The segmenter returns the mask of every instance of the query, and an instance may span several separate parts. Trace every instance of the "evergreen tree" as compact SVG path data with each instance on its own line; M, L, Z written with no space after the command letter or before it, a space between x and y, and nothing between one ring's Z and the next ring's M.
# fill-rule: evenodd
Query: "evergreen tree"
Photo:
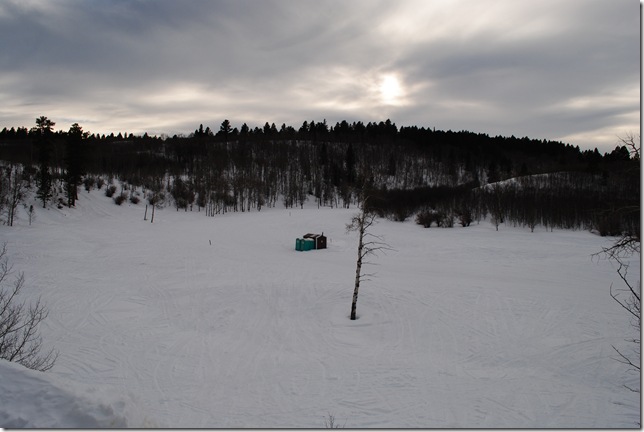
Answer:
M223 137L225 143L228 143L228 138L232 130L229 120L225 119L222 123L220 127L220 132Z
M32 131L36 136L36 142L39 153L38 152L39 165L37 181L37 198L42 201L44 209L53 195L52 185L53 181L50 170L52 147L52 130L55 123L46 117L42 116L36 119L36 126Z
M84 159L82 141L88 136L87 132L83 132L82 127L78 123L74 123L69 130L66 145L66 155L65 159L66 169L64 179L68 205L70 207L74 206L78 196L78 187L82 182L82 178L84 174L83 161Z

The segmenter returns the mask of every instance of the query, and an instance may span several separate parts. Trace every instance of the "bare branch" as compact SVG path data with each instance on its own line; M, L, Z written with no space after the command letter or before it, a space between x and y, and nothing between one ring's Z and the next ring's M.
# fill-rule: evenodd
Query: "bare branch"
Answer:
M12 268L8 263L6 255L6 243L0 251L0 358L19 363L28 368L42 371L51 370L59 354L53 349L44 355L40 354L42 346L42 340L38 332L40 323L47 317L48 312L39 297L34 304L27 306L26 302L18 302L19 293L24 285L24 273L19 274L12 286L6 287L2 284L10 273Z
M641 334L641 287L639 280L636 286L627 278L629 267L628 258L641 254L640 239L640 234L639 231L624 235L611 246L602 248L602 252L593 255L593 257L602 257L616 262L618 266L617 273L626 288L614 289L612 283L609 290L610 296L631 316L631 325L638 335ZM619 350L614 345L613 348L619 357L614 359L629 367L629 371L640 372L640 338L624 339L634 344L633 353L628 355ZM628 135L624 138L620 138L621 142L627 147L632 158L638 162L640 158L640 151L639 136ZM639 205L621 208L620 212L640 212ZM640 390L624 385L629 390L640 394Z
M611 347L617 352L617 354L621 357L614 360L616 360L631 367L636 371L640 371L640 366L636 364L633 363L628 357L623 354L614 346Z
M640 136L632 133L627 133L625 137L618 137L619 141L627 148L631 157L636 160L640 160Z

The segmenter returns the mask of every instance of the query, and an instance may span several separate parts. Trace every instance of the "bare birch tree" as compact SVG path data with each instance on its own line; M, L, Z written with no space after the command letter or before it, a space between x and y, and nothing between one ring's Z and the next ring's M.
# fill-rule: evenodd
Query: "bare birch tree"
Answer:
M41 371L45 371L52 368L58 356L57 350L51 350L45 354L41 355L42 340L39 334L39 325L49 314L39 297L34 304L27 304L19 299L21 290L24 285L24 273L19 273L12 285L4 286L12 271L6 256L6 243L0 250L0 359L16 362L28 368Z
M614 346L613 347L618 356L616 360L628 366L629 370L639 374L641 370L641 342L640 338L641 332L641 283L634 284L627 277L629 266L628 258L641 255L640 231L623 234L611 247L604 248L600 254L618 264L617 272L623 283L623 287L614 289L612 283L610 289L610 295L629 315L631 319L631 325L636 335L625 340L632 343L632 353L627 353L624 349L620 350ZM637 164L633 174L633 181L639 181L640 140L639 136L629 135L619 140L628 148L631 157ZM618 209L623 212L640 212L639 206ZM629 390L638 393L642 390L624 385Z
M362 272L363 265L372 264L364 259L380 251L393 250L388 244L384 242L383 238L370 232L370 230L375 223L377 217L376 213L366 208L368 196L362 200L360 207L360 213L354 216L349 224L346 225L347 232L358 231L358 242L355 280L350 319L355 321L358 295L360 283L373 274L366 274Z
M22 166L18 164L12 164L7 168L8 190L6 204L7 202L7 225L13 226L16 213L18 206L22 200L27 189L27 185L23 177L24 172Z

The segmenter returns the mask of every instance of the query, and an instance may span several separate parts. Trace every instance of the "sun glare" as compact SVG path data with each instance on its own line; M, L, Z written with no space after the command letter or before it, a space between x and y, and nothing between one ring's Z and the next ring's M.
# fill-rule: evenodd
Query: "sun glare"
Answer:
M394 75L385 75L382 79L379 88L381 100L384 104L394 105L398 103L403 94L402 87L398 78Z

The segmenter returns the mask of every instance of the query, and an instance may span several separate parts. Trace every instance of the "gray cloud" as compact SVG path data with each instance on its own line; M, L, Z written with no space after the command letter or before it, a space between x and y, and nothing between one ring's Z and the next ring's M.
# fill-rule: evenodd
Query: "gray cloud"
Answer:
M617 135L639 131L639 7L631 2L599 0L567 0L528 2L501 0L342 1L338 0L189 1L141 0L86 1L64 0L54 2L8 0L0 5L0 98L0 126L30 126L38 115L48 115L61 129L76 121L92 132L189 133L201 123L215 127L224 119L260 127L265 121L299 126L304 120L378 121L390 118L399 125L412 125L561 140L586 148L613 149ZM398 79L400 87L383 94L383 78Z

